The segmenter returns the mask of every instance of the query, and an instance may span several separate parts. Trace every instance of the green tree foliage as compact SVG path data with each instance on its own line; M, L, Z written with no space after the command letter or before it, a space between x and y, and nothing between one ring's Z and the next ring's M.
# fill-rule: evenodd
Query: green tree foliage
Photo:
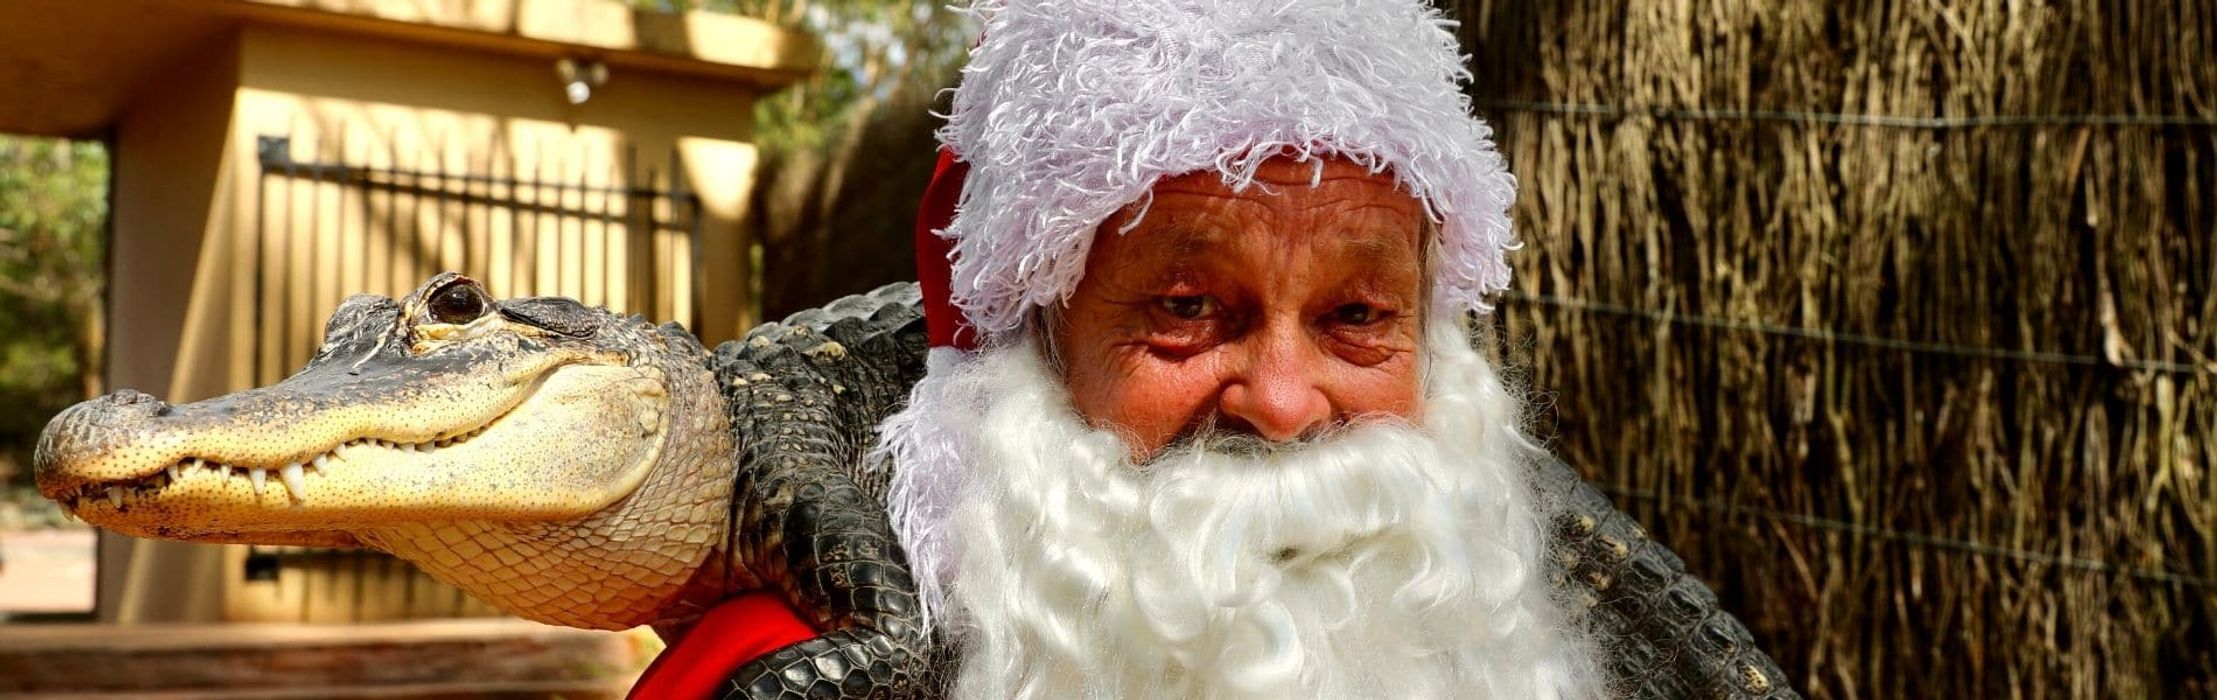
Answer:
M99 390L101 320L109 161L105 147L98 143L0 136L0 479L11 486L27 483L30 451L45 422L59 410Z
M756 115L758 145L775 154L820 149L848 144L874 109L892 103L910 103L948 86L974 38L975 26L940 0L631 0L636 8L658 11L707 11L737 14L812 33L821 39L824 50L819 70L808 79L759 103Z
M909 245L915 208L931 175L937 145L931 134L941 121L930 113L947 109L943 89L952 86L977 32L976 22L939 0L632 0L634 6L650 11L706 10L737 13L810 33L822 40L819 67L809 78L757 102L755 140L762 153L748 225L758 272L753 297L766 317L774 317L885 283L914 278L915 262Z

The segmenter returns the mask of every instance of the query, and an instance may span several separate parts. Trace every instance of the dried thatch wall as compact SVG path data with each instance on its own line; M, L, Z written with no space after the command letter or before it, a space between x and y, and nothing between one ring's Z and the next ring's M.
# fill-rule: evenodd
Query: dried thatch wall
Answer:
M1458 3L1486 111L1524 186L1515 212L1528 243L1502 324L1527 381L1550 407L1539 418L1556 451L1613 491L1723 593L1805 691L1816 697L2213 697L2217 689L2217 485L2217 143L2217 3L2132 1L1481 2Z

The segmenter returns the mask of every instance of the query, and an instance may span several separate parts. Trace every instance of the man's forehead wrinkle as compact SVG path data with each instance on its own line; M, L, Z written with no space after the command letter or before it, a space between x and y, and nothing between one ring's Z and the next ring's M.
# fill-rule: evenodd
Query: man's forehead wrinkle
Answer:
M1260 204L1270 200L1277 200L1306 195L1313 196L1319 191L1350 192L1369 190L1393 194L1421 207L1419 200L1392 180L1355 175L1334 175L1319 179L1277 180L1259 178L1243 187L1234 187L1212 178L1179 178L1160 181L1151 191L1152 196L1200 197L1217 200L1239 201Z
M1289 216L1311 217L1307 225L1325 228L1343 234L1376 231L1402 231L1417 232L1420 228L1418 221L1422 215L1412 211L1403 203L1388 201L1359 201L1338 200L1309 202L1302 208L1288 212Z
M1399 278L1402 271L1412 280L1420 274L1421 255L1416 249L1415 230L1387 230L1365 226L1338 227L1325 223L1305 233L1275 232L1253 237L1213 227L1182 226L1131 233L1140 237L1104 259L1105 282L1122 295L1155 292L1185 282L1225 281L1216 273L1228 273L1260 284L1274 297L1294 292L1281 286L1295 281L1294 268L1318 265L1339 267L1336 284L1351 284L1370 294L1400 294L1386 278ZM1253 277L1232 272L1237 270L1269 271Z
M1249 193L1237 192L1221 188L1175 185L1159 186L1152 194L1154 200L1148 215L1152 215L1162 208L1165 199L1183 206L1188 198L1199 201L1190 202L1198 209L1219 210L1236 206L1268 208L1270 203L1266 197L1256 197Z
M1259 185L1266 185L1276 188L1303 187L1322 187L1326 185L1339 185L1347 183L1370 183L1382 187L1402 191L1400 184L1389 174L1372 174L1365 172L1352 172L1333 170L1328 170L1320 177L1311 177L1305 174L1298 177L1278 177L1259 171L1253 182Z
M1357 219L1372 220L1406 219L1413 227L1425 218L1421 203L1405 194L1385 197L1359 196L1357 192L1309 193L1299 197L1286 196L1252 197L1220 192L1158 192L1153 207L1134 229L1151 228L1158 232L1185 232L1222 238L1225 229L1237 229L1261 224L1269 227L1314 226L1319 222L1302 220L1329 216L1335 221Z

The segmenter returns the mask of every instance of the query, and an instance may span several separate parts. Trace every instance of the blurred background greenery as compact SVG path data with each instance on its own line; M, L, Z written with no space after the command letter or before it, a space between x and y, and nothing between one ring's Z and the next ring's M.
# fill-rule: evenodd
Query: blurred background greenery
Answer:
M776 153L853 147L856 133L871 114L889 105L909 103L914 98L930 99L939 89L949 86L973 35L970 25L944 3L908 0L630 0L634 7L660 11L704 11L733 13L812 33L821 39L824 51L821 71L759 104L755 115L760 146Z
M100 391L101 300L107 208L108 154L102 143L0 135L0 330L0 413L0 472L10 486L29 484L29 459L39 430L56 411Z
M945 3L922 0L630 0L636 8L664 11L696 10L734 13L809 32L820 38L823 52L816 74L757 103L754 120L762 161L747 223L761 286L756 292L763 318L778 318L847 293L914 278L914 254L908 245L914 212L937 156L932 130L970 44L975 40L975 23Z

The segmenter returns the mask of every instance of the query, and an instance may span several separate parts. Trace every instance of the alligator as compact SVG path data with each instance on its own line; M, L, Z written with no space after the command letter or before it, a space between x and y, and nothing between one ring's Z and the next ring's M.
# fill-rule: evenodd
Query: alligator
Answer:
M868 459L879 421L897 410L924 370L925 335L914 284L892 285L762 326L710 352L686 331L551 296L497 300L466 276L444 272L401 299L356 294L332 313L320 349L299 373L272 385L180 406L129 389L81 403L56 416L41 437L34 461L39 490L84 520L123 534L180 541L371 548L392 554L514 615L554 624L603 630L648 625L673 638L719 601L747 592L773 591L822 633L742 666L724 684L726 698L935 696L952 651L922 628L915 587L882 505L891 468ZM1794 698L1782 672L1682 563L1561 462L1539 464L1534 487L1559 508L1552 525L1559 543L1548 568L1559 595L1585 610L1616 694L1627 697Z

